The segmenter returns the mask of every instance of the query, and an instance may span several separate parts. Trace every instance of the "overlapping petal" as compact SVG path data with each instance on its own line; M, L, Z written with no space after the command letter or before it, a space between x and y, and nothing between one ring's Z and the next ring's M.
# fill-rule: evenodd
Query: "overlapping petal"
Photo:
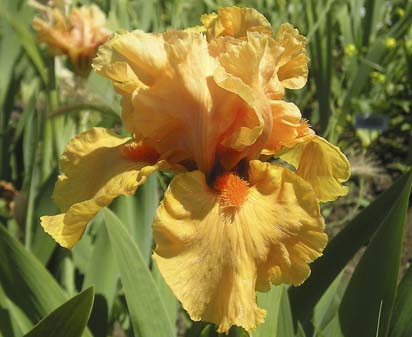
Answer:
M251 332L264 318L265 312L257 306L255 298L255 289L267 291L271 282L275 284L286 283L298 285L306 279L311 271L307 264L319 257L328 239L323 232L324 225L316 197L310 185L297 175L282 167L256 161L251 161L249 169L249 188L244 202L239 208L229 209L222 202L220 193L209 186L203 173L195 171L178 175L173 180L157 213L154 224L154 237L157 244L155 258L163 276L193 320L207 320L218 325L218 332L227 332L233 324L241 326Z
M319 200L323 202L332 201L336 199L340 196L346 195L348 191L348 187L341 184L350 178L350 165L348 160L338 147L330 143L322 137L312 135L297 139L297 145L292 148L282 155L281 158L293 165L297 169L296 173L311 184Z
M241 99L237 94L223 88L213 78L217 65L216 59L210 55L207 42L201 33L172 31L162 34L147 34L140 31L117 35L105 47L100 49L98 58L94 62L94 67L104 76L111 78L123 97L123 119L128 130L152 145L166 158L172 161L193 160L198 168L208 173L214 164L216 149L229 136L238 115L244 111L251 110L247 101ZM259 126L257 120L254 126Z
M230 36L236 38L246 38L247 32L259 32L270 36L272 33L271 25L264 16L253 8L223 7L218 9L218 13L206 14L201 17L201 21L205 29L207 37L209 41L221 36Z
M282 49L276 47L273 40L258 33L248 33L248 40L237 40L229 38L220 38L211 42L209 47L212 54L216 56L219 62L219 65L215 72L214 76L218 85L239 95L251 108L236 120L236 131L243 128L253 134L256 139L252 139L246 152L246 157L250 159L257 158L272 131L272 115L270 106L270 102L267 97L267 91L271 91L278 84L276 72L276 61L280 55ZM231 147L244 139L231 136ZM225 159L230 162L231 156ZM258 126L262 130L255 131ZM278 90L282 90L279 86ZM237 136L236 132L233 136Z
M137 187L144 182L146 177L164 163L156 161L157 157L153 155L153 151L141 151L139 156L126 153L131 140L119 137L111 131L101 128L93 128L74 138L67 146L61 160L61 169L63 174L59 176L53 196L62 213L55 216L43 216L41 223L45 231L49 233L60 245L70 248L80 239L88 223L97 213L100 209L106 206L116 197L120 195L130 195L135 193Z
M314 133L309 127L308 125L302 118L299 108L293 103L280 100L273 100L271 103L271 107L273 122L273 126L271 134L262 152L262 154L270 155L279 153L284 147L291 148L298 143L303 142L309 138L313 137Z
M282 99L284 95L284 88L291 89L300 89L306 84L308 72L308 59L306 51L306 38L299 34L298 30L291 25L287 23L281 25L275 38L272 44L272 48L275 48L278 55L275 62L273 59L268 65L277 69L271 69L270 73L272 78L268 84L273 86L272 90L266 90L268 97L272 99ZM258 36L266 35L266 38L271 38L272 34L272 29L270 24L263 15L251 8L227 7L219 9L218 14L214 13L202 16L201 20L205 28L206 36L210 42L224 36L242 40L248 39L252 36L251 32L261 33Z

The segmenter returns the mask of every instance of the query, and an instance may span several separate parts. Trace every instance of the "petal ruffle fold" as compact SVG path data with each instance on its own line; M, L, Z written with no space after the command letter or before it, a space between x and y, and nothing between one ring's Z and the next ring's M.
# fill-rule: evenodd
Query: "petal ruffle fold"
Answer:
M263 15L253 8L223 7L224 8L219 8L218 13L206 14L201 17L201 21L204 27L205 27L206 35L209 41L220 36L230 36L236 38L246 38L247 32L252 31L263 33L268 35L272 35L272 31L271 26L267 19Z
M298 30L291 25L287 23L281 25L275 39L276 42L284 49L279 60L279 64L278 77L281 82L283 87L289 89L300 89L307 83L308 69L308 63L309 59L306 50L306 45L307 41L305 37L299 34Z

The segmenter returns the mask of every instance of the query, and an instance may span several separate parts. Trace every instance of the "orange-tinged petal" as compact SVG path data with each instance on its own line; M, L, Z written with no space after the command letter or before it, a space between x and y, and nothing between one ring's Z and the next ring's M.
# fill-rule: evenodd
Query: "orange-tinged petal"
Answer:
M348 187L341 184L350 178L350 164L346 157L337 146L330 143L321 137L312 135L308 137L303 137L304 141L299 143L280 157L297 168L297 174L310 183L316 193L319 200L323 202L332 201L341 196L346 195L348 191Z
M58 179L53 196L62 213L55 216L43 216L41 223L45 231L49 233L60 245L70 248L80 239L88 223L97 213L100 209L106 206L116 197L120 195L130 195L135 193L137 187L144 182L146 177L152 173L163 162L158 162L153 149L135 144L132 140L119 137L111 131L101 128L93 128L83 133L71 140L61 158L61 169L63 173Z
M282 24L280 27L275 40L278 44L284 48L284 50L279 60L279 64L278 77L281 82L283 87L290 89L300 89L306 84L308 73L308 59L305 47L307 42L305 37L299 34L298 30L289 24Z
M196 162L198 168L206 172L210 171L214 163L216 149L227 135L227 131L232 128L239 110L251 109L237 95L218 86L213 77L218 62L209 54L207 41L203 35L195 32L169 31L163 34L149 34L137 31L116 36L99 51L99 56L94 63L94 67L104 76L110 77L123 96L123 120L128 130L138 138L143 139L157 150L168 161L189 160ZM119 75L113 69L120 64L134 75L124 72Z
M310 185L300 177L282 167L253 160L250 164L248 182L232 173L218 177L213 188L209 186L203 173L195 171L178 175L174 178L157 213L154 223L154 235L157 246L154 257L164 278L193 320L204 320L218 324L218 332L228 332L231 326L238 325L250 332L264 319L265 312L256 305L255 290L267 291L271 284L287 283L297 285L303 282L310 274L309 263L320 256L328 238L323 232L324 224L316 197Z
M68 21L63 13L56 9L52 10L44 6L50 17L50 21L46 21L39 18L33 19L33 26L37 33L39 40L48 44L50 50L56 54L66 54L69 58L72 65L76 73L80 75L85 76L89 73L91 61L94 56L99 45L103 44L107 40L111 33L104 27L106 20L104 13L95 5L74 8L71 12Z
M272 82L277 81L276 68L276 61L283 49L276 47L273 40L258 33L248 33L248 39L243 41L235 40L228 38L220 38L211 42L210 47L211 53L217 57L219 62L219 66L215 72L214 77L219 86L237 94L249 105L250 109L245 110L245 113L236 119L236 124L230 147L236 149L236 138L240 128L249 129L249 134L253 135L256 139L249 137L252 140L244 153L239 153L239 157L246 157L250 159L257 158L268 139L272 130L272 115L270 107L270 103L267 97L267 90L272 90ZM238 140L241 145L245 137ZM223 165L227 167L231 165ZM227 146L224 142L223 145Z
M113 46L116 39L123 39L127 38L132 46L138 43L144 44L146 40L138 39L137 34L118 33L120 34L115 34L113 38L99 48L97 55L93 60L92 66L97 73L112 80L116 92L122 95L122 103L131 106L131 94L137 89L147 87L137 76L138 70L132 68L130 63L128 63L128 59L116 50ZM125 123L126 128L133 133L133 124ZM127 37L122 37L123 35L127 35Z
M305 141L304 135L312 137L314 133L309 127L308 125L302 118L299 108L293 103L280 100L271 100L271 106L273 121L273 126L271 134L262 152L262 154L268 155L277 154L285 147L290 148L294 146L299 142Z
M60 11L56 10L49 10L53 21L53 25L48 22L37 17L33 18L33 27L36 31L38 40L47 44L55 54L61 54L68 53L70 46L70 37L69 30L66 23L66 19Z
M221 36L230 36L236 38L246 38L247 32L252 31L263 33L268 35L272 35L271 25L265 17L259 12L252 8L227 7L223 7L218 9L218 14L215 13L203 15L201 21L205 28L207 37L209 41Z

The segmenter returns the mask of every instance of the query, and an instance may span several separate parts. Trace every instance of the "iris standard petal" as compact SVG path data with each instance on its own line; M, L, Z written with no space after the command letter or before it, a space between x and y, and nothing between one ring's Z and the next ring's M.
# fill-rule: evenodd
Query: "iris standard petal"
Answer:
M267 291L271 284L287 283L297 285L303 282L310 274L308 263L320 256L327 240L315 193L307 182L285 168L258 161L251 161L249 169L248 182L233 174L234 179L222 179L212 188L208 184L202 172L195 171L178 175L174 178L157 213L154 223L154 237L157 245L154 257L164 278L193 320L204 320L218 324L218 332L228 332L231 326L238 325L250 332L264 319L265 312L256 305L255 290Z
M322 137L313 135L304 137L302 142L300 142L281 156L281 158L296 167L296 173L311 184L319 200L323 202L332 201L336 199L340 196L346 195L348 191L348 187L341 184L350 178L350 164L348 160L338 147L330 143Z
M165 159L193 160L198 168L206 172L210 171L214 163L216 149L226 136L235 121L239 109L247 105L235 94L218 86L213 76L218 62L209 54L206 38L201 33L177 31L169 31L163 34L149 34L138 31L118 35L102 48L93 65L99 73L112 79L116 87L122 86L120 92L123 96L123 119L128 130L152 145ZM119 76L113 67L119 67L121 63L124 70ZM134 74L129 76L129 70ZM133 81L136 85L133 90Z
M94 128L82 133L73 139L67 146L61 160L61 169L63 173L58 179L53 196L62 213L55 216L45 216L41 217L41 223L45 231L49 233L60 245L70 248L80 239L88 223L97 213L100 209L106 206L116 197L120 195L130 195L135 193L136 189L162 162L157 163L158 155L153 149L141 146L128 139L121 138L111 131L101 128Z
M277 60L282 50L276 47L273 40L258 33L248 33L248 39L242 41L229 38L220 38L211 42L209 47L211 51L212 55L216 55L219 65L214 73L214 77L218 85L227 90L237 94L246 102L250 108L245 110L243 114L236 119L236 126L232 135L230 144L223 144L236 149L237 142L244 143L244 139L249 139L249 146L243 153L239 153L238 156L253 159L257 158L268 139L272 130L272 115L270 107L270 103L267 97L267 90L272 90L273 81L280 83L276 80ZM239 131L240 127L248 131L255 138L235 137L238 135L243 136ZM231 165L223 165L227 167Z

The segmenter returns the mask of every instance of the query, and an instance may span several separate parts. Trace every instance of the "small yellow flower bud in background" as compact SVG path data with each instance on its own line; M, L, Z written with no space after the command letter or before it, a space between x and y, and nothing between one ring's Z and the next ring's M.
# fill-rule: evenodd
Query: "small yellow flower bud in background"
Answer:
M349 57L351 57L355 56L358 52L358 51L355 45L353 44L347 44L349 45L345 46L344 51L345 55Z
M403 17L405 14L405 12L403 8L399 7L397 7L395 11L396 13L399 17Z
M412 39L409 39L405 41L405 45L407 49L412 49Z
M385 75L377 71L373 71L372 73L371 71L370 77L373 84L381 84L385 82Z
M395 39L391 37L389 37L385 39L384 44L386 48L390 48L391 49L395 47L397 43Z

